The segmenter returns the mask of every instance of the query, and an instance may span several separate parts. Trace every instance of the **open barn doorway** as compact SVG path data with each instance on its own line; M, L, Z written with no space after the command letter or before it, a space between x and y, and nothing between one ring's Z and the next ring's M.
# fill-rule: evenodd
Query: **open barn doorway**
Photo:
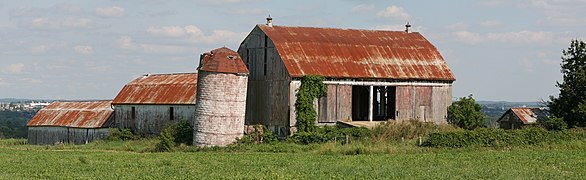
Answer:
M369 117L370 113L372 113L372 120L379 121L384 120L395 119L395 115L396 109L395 105L396 99L396 86L372 86L372 91L370 86L352 86L352 121L370 121ZM373 112L369 112L371 106ZM372 96L372 100L370 99Z

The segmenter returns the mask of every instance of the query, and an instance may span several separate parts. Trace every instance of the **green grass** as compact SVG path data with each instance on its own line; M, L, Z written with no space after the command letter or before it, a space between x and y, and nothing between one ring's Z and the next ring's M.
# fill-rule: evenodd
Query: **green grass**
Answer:
M340 145L332 143L305 146L288 144L264 145L246 145L223 148L209 148L205 149L189 147L177 148L183 152L161 153L148 153L147 149L156 144L156 139L137 141L102 141L86 145L73 145L41 146L23 145L24 140L0 140L0 179L188 179L345 179L395 179L399 178L416 179L546 179L581 179L586 176L586 141L576 141L534 146L487 148L430 148L413 146L413 142L402 144L380 144L356 143L348 145Z

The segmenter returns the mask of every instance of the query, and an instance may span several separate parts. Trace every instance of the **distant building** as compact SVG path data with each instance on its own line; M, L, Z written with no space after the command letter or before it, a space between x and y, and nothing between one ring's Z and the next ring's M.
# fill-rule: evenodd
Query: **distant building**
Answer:
M141 76L137 78L125 85L112 102L115 112L115 126L122 129L126 128L130 128L136 133L147 136L157 135L170 123L186 120L193 124L195 113L195 102L197 83L197 73L179 73L177 74L149 74Z
M88 143L94 140L107 137L109 131L108 128L113 120L111 104L111 101L96 101L94 102L54 102L42 109L27 123L28 129L28 144L49 144L62 143L83 144Z
M241 43L238 51L250 72L247 95L246 124L263 124L280 136L292 133L297 122L295 108L296 94L304 75L320 75L326 77L327 94L315 103L318 113L317 124L332 124L337 122L403 120L417 120L425 122L447 123L447 107L451 104L452 94L452 84L455 78L437 48L419 33L406 31L361 30L328 28L274 26L270 18L266 24L256 26Z
M499 127L503 129L518 129L525 125L530 124L537 123L537 121L547 119L549 116L549 112L544 108L527 108L511 108L508 110L496 121Z

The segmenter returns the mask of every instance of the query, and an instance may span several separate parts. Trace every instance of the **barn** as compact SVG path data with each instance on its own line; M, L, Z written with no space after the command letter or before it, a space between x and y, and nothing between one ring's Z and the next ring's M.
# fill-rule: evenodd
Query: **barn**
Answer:
M128 128L132 130L136 133L145 136L154 136L159 134L167 124L177 122L181 120L186 120L193 124L195 108L197 81L197 73L176 73L174 74L147 74L137 78L125 85L115 98L112 103L115 113L115 121L114 126L123 129Z
M85 144L94 140L107 137L109 131L108 128L113 120L113 110L111 106L111 101L94 101L92 102L54 102L42 109L27 123L28 129L28 144L42 145L47 144L65 143L78 144Z
M525 125L537 123L538 120L546 120L549 116L549 112L545 108L533 107L524 107L522 108L511 108L508 110L496 121L499 127L503 129L520 129Z
M295 132L296 118L295 108L296 92L301 83L300 79L305 75L320 75L326 77L327 95L314 102L318 112L317 123L322 124L332 124L338 122L344 122L400 120L417 120L425 122L446 123L447 109L452 99L452 84L455 78L437 48L419 33L406 31L389 31L306 27L272 26L272 19L267 19L267 24L256 25L241 44L238 51L250 73L248 87L245 120L247 124L263 124L280 136Z

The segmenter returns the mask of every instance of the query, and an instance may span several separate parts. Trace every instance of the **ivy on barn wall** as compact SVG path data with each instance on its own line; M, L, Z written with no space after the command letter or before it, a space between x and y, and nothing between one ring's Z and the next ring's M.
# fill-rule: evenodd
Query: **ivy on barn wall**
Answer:
M297 114L297 124L298 132L313 132L316 128L315 121L317 116L317 112L314 108L313 103L314 99L324 96L326 92L326 85L322 82L326 79L322 76L316 75L306 75L302 77L300 87L297 93L297 99L295 105L296 110Z

